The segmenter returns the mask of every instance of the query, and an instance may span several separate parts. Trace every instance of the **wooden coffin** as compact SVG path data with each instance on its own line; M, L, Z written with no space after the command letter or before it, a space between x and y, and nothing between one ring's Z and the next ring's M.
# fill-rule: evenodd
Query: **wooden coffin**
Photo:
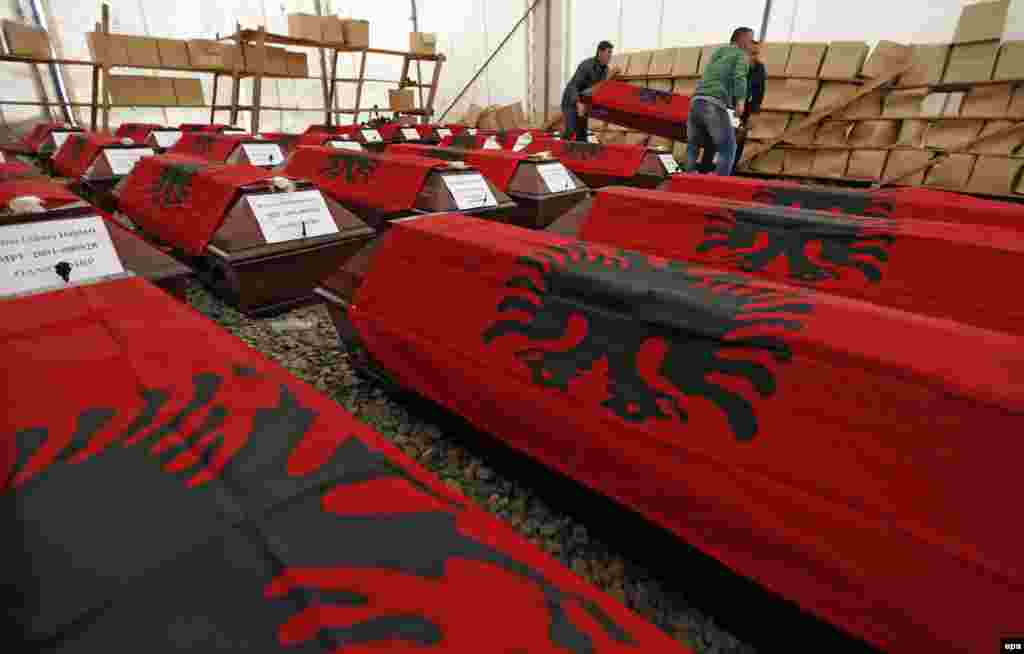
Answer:
M476 170L459 161L432 160L428 158L369 153L357 153L321 147L317 148L299 148L289 161L283 172L294 178L311 180L321 189L376 230L386 229L390 221L419 213L431 213L456 211L500 221L516 210L516 203ZM466 200L461 205L450 189L460 187L468 183ZM473 199L480 201L473 209Z
M602 121L627 127L634 130L674 140L685 140L690 101L689 96L648 88L639 87L625 82L610 80L601 83L580 95L581 100L591 105L591 116Z
M184 132L195 131L217 133L232 135L248 135L250 132L235 126L223 124L217 124L213 123L209 124L184 123L179 126L179 129Z
M567 141L552 137L541 137L535 139L525 150L529 153L549 152L575 174L589 187L595 189L613 185L655 189L680 168L670 152L664 148L619 144L607 144Z
M501 221L527 228L545 228L587 197L590 191L579 178L555 159L541 154L529 155L517 161L505 151L499 153L483 150L470 151L454 148L397 145L388 150L397 154L416 154L451 161L463 161L480 169L488 179L509 196L517 205L516 209L501 217ZM496 166L493 173L487 164L490 158ZM507 166L514 167L514 171L509 178Z
M103 146L89 165L84 174L72 182L72 188L96 206L109 213L114 213L117 209L117 199L114 191L120 181L130 174L136 164L144 157L156 155L155 148L129 144L109 144Z
M0 210L0 240L2 240L5 226L51 221L73 221L68 226L74 228L73 222L85 226L95 226L96 220L109 235L116 253L125 271L141 276L178 298L184 300L187 286L192 271L185 265L112 220L103 218L94 207L84 202L74 202L38 213L15 214L5 208ZM69 279L73 276L73 270L66 273Z
M280 144L275 141L258 138L254 138L238 144L225 160L227 164L244 164L269 169L276 168L284 164L287 156Z
M1006 534L1023 528L980 506L998 506L1016 486L1020 444L1015 438L995 438L991 448L978 448L978 434L1020 434L1024 412L1021 338L688 263L450 214L398 221L375 248L353 259L319 287L353 364L447 408L516 449L636 510L736 571L887 652L915 654L931 647L948 652L981 652L1017 623L1022 599L1020 548Z

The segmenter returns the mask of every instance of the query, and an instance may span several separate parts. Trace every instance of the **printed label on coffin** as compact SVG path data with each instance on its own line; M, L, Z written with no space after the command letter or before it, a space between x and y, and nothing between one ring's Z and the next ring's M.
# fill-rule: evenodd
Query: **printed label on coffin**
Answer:
M15 432L16 463L6 476L13 488L0 498L6 510L42 526L27 532L23 565L41 575L16 570L27 604L13 615L36 639L54 634L88 640L105 615L138 603L119 582L138 580L219 533L244 533L259 540L267 561L264 592L277 620L244 625L256 640L276 640L286 648L318 639L334 648L400 640L420 646L457 649L480 632L444 609L443 595L451 593L472 597L474 592L450 577L453 564L477 563L471 586L477 588L483 571L498 585L507 577L537 590L522 608L535 613L541 599L546 622L517 625L525 645L562 648L573 654L593 653L594 637L620 645L636 645L636 640L591 600L560 588L531 566L465 533L458 516L469 515L461 498L432 488L356 436L323 440L330 427L286 385L268 379L258 370L239 364L193 375L191 388L140 388L127 415L112 406L80 408L73 433L60 433L40 424ZM333 448L316 456L325 462L306 474L291 471L296 458L309 457L311 447ZM586 629L573 622L570 606L589 614ZM82 555L99 570L99 577L76 565ZM205 616L208 621L234 612L230 602L221 614ZM41 545L46 542L61 542L60 552ZM79 529L85 519L92 528Z
M328 166L319 172L330 178L337 178L343 175L347 183L368 183L372 177L378 165L376 160L364 155L350 154L339 154L328 156Z
M165 130L154 130L151 134L156 145L161 148L170 148L174 146L182 136L182 132L178 130L169 131Z
M685 398L698 395L712 402L723 411L736 438L746 442L756 435L759 426L753 405L742 394L715 383L714 376L729 376L748 381L761 397L771 397L777 388L773 371L756 360L769 353L776 363L788 362L793 354L781 336L751 333L751 328L797 331L803 326L794 316L813 310L799 296L753 285L742 277L725 274L708 275L681 262L658 260L622 250L611 256L590 249L584 242L564 247L554 246L518 260L525 273L504 284L515 293L503 298L497 311L528 314L529 320L498 320L483 333L484 342L493 346L500 338L519 334L537 343L513 355L531 370L534 383L568 393L571 384L600 368L607 368L607 397L600 405L627 422L640 422L650 419L686 419ZM585 321L587 333L568 350L545 349L570 335L570 321ZM665 353L655 365L649 355L661 348Z
M85 175L86 178L114 176L124 176L131 173L135 165L141 158L154 155L154 150L147 148L135 148L131 149L113 148L103 149L103 157L95 160L90 166Z
M878 283L882 276L882 266L890 259L887 249L894 241L893 235L878 231L892 225L891 221L884 219L843 217L812 219L794 214L779 216L778 210L750 209L725 209L707 214L709 224L705 226L705 239L695 250L702 255L724 247L722 261L748 272L761 271L777 260L785 260L789 277L806 283L839 278L842 268L858 269L868 282Z
M248 143L240 145L243 151L250 164L256 166L274 166L280 164L284 161L284 156L279 145L275 143Z
M327 142L332 148L360 152L364 149L361 144L355 141L334 139Z

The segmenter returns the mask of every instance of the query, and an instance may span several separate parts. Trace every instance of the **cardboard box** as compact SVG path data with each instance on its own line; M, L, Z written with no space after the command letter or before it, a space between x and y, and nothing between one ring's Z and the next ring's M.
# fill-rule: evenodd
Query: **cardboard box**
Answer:
M979 135L984 125L982 121L966 120L958 120L954 121L938 121L931 124L927 131L924 146L928 148L947 150L955 150L972 141Z
M1001 48L993 78L995 80L1024 79L1024 41L1011 41L1003 43Z
M929 124L927 121L919 120L905 120L900 123L900 130L895 145L901 147L922 148L924 145L924 140Z
M932 158L932 152L925 150L898 150L891 151L886 163L883 179L887 179L904 174L925 164ZM919 171L909 176L899 179L898 183L902 185L919 185L923 183L924 177L924 171Z
M389 108L395 111L410 111L415 109L415 93L413 89L404 89L400 90L389 90Z
M527 127L527 121L520 102L514 103L500 107L496 111L496 118L500 129L514 129Z
M867 119L880 118L882 115L883 94L876 91L863 96L853 102L842 112L841 116L847 119L862 120Z
M88 32L86 36L90 51L94 61L116 66L148 67L159 68L161 64L156 39L150 38L119 34L112 34L106 35L92 32Z
M977 159L972 171L966 188L967 192L1000 195L1011 195L1014 191L1014 182L1018 180L1022 166L1024 166L1024 159L1014 159L999 157L982 156Z
M793 175L808 176L812 175L814 157L815 151L811 150L787 149L784 152L783 167L782 171L786 174Z
M187 69L191 66L188 53L187 43L182 40L158 38L160 39L155 39L161 66L165 67Z
M281 76L287 76L287 51L281 47L265 46L263 50L259 46L243 43L244 53L241 70L251 74L259 73L262 64L262 73L266 75ZM239 50L236 46L229 46L227 64L229 70L233 70Z
M484 108L474 104L470 104L459 123L468 127L477 127L480 118L484 110Z
M413 32L409 34L410 51L417 54L432 55L436 54L437 35L434 33L425 33Z
M960 190L966 187L977 157L970 154L953 154L931 168L927 174L925 181L925 186L932 186L954 190Z
M843 102L854 95L860 87L858 85L839 82L831 82L827 81L821 83L820 89L813 105L814 111L822 110ZM769 87L775 82L769 79L768 85Z
M882 77L894 70L903 66L912 57L912 48L902 44L883 40L877 44L865 63L861 72L862 76L871 78Z
M286 68L288 75L296 77L309 77L308 60L307 52L298 52L288 51L286 54Z
M336 45L344 45L347 43L344 35L344 26L341 19L336 16L325 16L321 18L321 29L323 41L329 43Z
M991 80L999 50L999 41L995 42L976 43L954 46L951 51L949 62L943 80L947 83L966 83Z
M1019 129L1002 136L989 139L980 142L971 148L971 152L979 154L1001 155L1006 156L1016 153L1024 142L1024 130ZM988 121L976 138L982 138L1003 131L1017 123L1010 121Z
M696 76L699 68L699 62L702 50L698 47L680 47L672 50L673 54L672 66L669 73L674 77L689 77Z
M171 78L177 106L201 106L205 104L203 89L201 80L194 78Z
M1007 111L1008 116L1012 118L1024 118L1024 86L1019 86L1015 88L1011 97L1010 105Z
M356 19L342 19L342 24L345 44L349 47L356 48L368 48L370 40L370 25L369 21Z
M749 128L748 137L755 139L763 139L768 140L780 137L785 131L790 121L790 113L784 113L765 111L752 115L749 121Z
M804 111L810 111L818 92L819 82L815 80L803 79L786 79L782 80L771 80L767 85L765 96L762 106L765 110L779 110L799 112Z
M792 43L788 61L785 71L785 75L791 77L817 78L829 46L825 43Z
M323 22L320 16L302 13L295 13L287 15L288 25L288 35L293 38L304 39L314 41L323 41Z
M907 85L936 84L940 82L944 73L950 46L946 44L920 44L913 46L911 55L913 66L910 70L902 75L900 79L900 84Z
M767 74L777 76L784 74L786 70L790 56L791 50L791 44L787 42L767 42L761 44L761 59L765 65Z
M783 172L785 153L783 150L776 148L756 156L750 163L750 170L761 173L778 174Z
M649 74L649 69L653 54L651 51L644 51L642 52L635 52L630 54L629 66L625 74L628 76L645 76Z
M961 108L967 93L961 92L951 92L943 109L942 117L956 117L960 115Z
M865 62L870 48L866 42L833 41L829 45L818 77L836 79L854 79L858 77Z
M855 124L848 137L848 143L852 146L858 148L878 148L892 146L898 138L900 125L898 121L884 120L868 120L866 121L859 121Z
M817 177L836 178L843 177L846 171L850 155L849 150L816 150L812 169L813 176Z
M960 44L1002 39L1005 28L1009 6L1009 0L1000 0L971 4L963 7L955 32L953 42Z
M625 75L629 64L629 53L614 53L609 62L609 69L617 68L622 75Z
M490 106L482 111L477 122L478 128L496 130L501 129L500 125L497 120L497 106Z
M692 78L675 79L673 82L673 93L688 96L694 95L700 80L696 78Z
M649 138L649 134L638 132L627 132L624 142L629 145L647 145Z
M827 121L820 122L816 131L814 143L817 145L840 146L847 144L848 135L851 130L852 123L841 121Z
M51 59L51 49L48 35L45 30L11 20L3 20L1 26L11 54L18 56L43 59Z
M1011 98L1012 89L1010 84L1000 84L998 85L975 86L967 94L960 108L960 116L967 117L999 118L1007 115Z
M799 131L787 135L785 139L785 143L796 145L813 145L818 125L812 125Z
M712 45L706 45L701 47L701 54L699 59L698 74L702 76L707 66L710 63L713 52L726 44L714 44Z
M225 70L230 59L229 53L233 47L216 41L198 39L187 41L189 59L192 67L200 69Z
M944 111L950 95L949 93L928 93L921 102L920 109L920 118L942 117Z
M169 78L127 75L109 75L108 80L108 86L112 104L136 106L175 106L177 102L173 80Z
M922 103L928 93L923 89L912 89L910 90L894 91L885 96L883 111L883 117L890 118L915 118L920 116Z
M673 68L678 49L674 48L658 50L653 53L651 63L649 69L648 74L654 76L669 76L673 74Z
M849 178L879 180L884 172L886 160L888 154L888 150L874 150L862 149L851 152L845 176Z

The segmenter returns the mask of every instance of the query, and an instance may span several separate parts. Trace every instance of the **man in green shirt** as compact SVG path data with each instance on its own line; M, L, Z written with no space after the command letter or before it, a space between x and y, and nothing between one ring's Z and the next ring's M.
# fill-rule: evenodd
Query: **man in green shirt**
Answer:
M732 121L734 115L742 115L748 92L749 54L752 48L754 34L752 28L742 27L734 30L730 44L714 51L691 101L687 124L687 171L696 173L700 148L713 146L718 153L716 174L726 176L732 174L737 145L735 127Z

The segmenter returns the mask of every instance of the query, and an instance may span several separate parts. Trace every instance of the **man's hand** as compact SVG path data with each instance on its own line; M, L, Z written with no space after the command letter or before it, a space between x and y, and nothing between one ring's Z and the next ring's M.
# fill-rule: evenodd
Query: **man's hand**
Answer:
M735 112L737 116L743 116L745 112L744 113L745 106L745 102L739 102L736 107Z
M587 112L587 107L585 103L581 101L577 101L577 114L580 116L585 116Z

